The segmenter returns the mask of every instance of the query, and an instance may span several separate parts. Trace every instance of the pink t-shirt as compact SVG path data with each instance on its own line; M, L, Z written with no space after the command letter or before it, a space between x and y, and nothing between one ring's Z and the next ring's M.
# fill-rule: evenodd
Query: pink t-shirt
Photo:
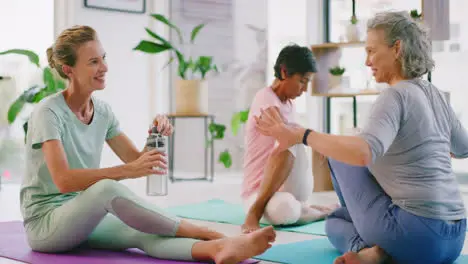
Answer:
M271 153L275 146L275 139L271 137L260 134L256 128L256 124L254 116L260 116L260 110L265 109L271 106L277 106L280 110L281 114L287 123L295 123L294 117L295 115L295 107L292 101L282 103L271 87L265 87L257 92L250 107L249 116L247 123L246 121L244 144L246 148L244 155L244 177L242 187L242 197L247 198L259 189L265 166Z

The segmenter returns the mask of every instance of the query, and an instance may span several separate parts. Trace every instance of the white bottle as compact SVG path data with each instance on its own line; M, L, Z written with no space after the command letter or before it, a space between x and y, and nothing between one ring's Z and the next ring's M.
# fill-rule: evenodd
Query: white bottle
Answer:
M146 191L148 196L166 196L168 193L168 175L166 174L162 175L158 174L147 175L147 186ZM157 149L159 151L163 153L167 153L167 148L166 150L167 142L166 137L159 133L156 126L152 127L150 135L148 136L146 144L147 150Z

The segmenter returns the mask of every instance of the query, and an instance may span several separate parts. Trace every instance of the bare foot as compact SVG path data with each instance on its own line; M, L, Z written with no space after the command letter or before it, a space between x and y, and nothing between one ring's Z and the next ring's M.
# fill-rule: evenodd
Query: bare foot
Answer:
M362 249L359 253L352 252L348 252L334 260L334 264L379 264L386 263L390 261L390 255L386 254L384 250L377 246L373 246L375 247Z
M260 229L259 221L260 219L253 214L251 213L249 213L246 218L245 222L244 223L241 227L242 233L247 234L257 230Z
M261 254L271 247L271 243L275 242L276 235L274 230L272 226L269 226L250 233L231 238L222 239L220 249L215 256L214 260L216 264L236 264L240 262Z

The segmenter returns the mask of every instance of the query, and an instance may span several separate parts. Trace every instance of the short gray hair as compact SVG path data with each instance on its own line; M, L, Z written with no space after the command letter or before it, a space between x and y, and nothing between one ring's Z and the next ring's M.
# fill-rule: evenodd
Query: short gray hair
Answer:
M389 46L393 46L397 40L401 40L401 51L400 60L402 67L402 73L405 78L415 78L420 77L428 72L433 70L435 64L431 54L432 47L428 29L421 24L412 19L407 12L382 12L377 14L367 22L367 29L380 29L384 31L386 41Z

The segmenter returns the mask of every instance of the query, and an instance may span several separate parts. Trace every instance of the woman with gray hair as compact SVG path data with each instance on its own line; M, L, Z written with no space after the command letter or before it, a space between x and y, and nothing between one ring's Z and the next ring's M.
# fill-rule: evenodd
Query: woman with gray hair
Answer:
M277 139L279 143L276 153L300 141L328 158L335 189L340 199L342 207L333 212L326 220L326 230L329 240L343 255L336 259L335 263L383 263L393 261L397 263L452 263L458 258L464 243L466 228L465 208L451 164L451 157L468 158L468 135L442 92L421 77L435 66L431 56L431 46L429 35L422 25L412 20L406 12L386 12L378 14L368 22L366 49L367 54L366 65L371 68L377 82L389 83L390 87L384 90L373 105L367 124L357 136L329 135L308 129L288 126L275 108L265 109L257 119L258 130Z

